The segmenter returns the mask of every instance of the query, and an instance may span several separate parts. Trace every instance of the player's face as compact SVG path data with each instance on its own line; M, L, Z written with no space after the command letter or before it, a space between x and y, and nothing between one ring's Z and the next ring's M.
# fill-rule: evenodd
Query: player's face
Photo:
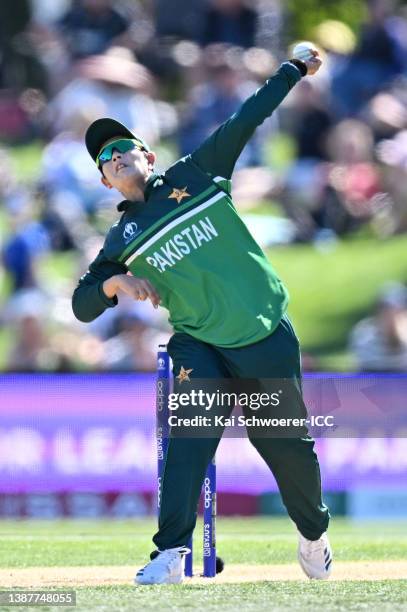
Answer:
M127 193L137 187L142 188L151 171L152 163L151 156L152 154L135 147L132 149L122 152L117 149L112 149L111 159L103 162L102 168L104 177L102 180L106 186L115 188L122 193Z

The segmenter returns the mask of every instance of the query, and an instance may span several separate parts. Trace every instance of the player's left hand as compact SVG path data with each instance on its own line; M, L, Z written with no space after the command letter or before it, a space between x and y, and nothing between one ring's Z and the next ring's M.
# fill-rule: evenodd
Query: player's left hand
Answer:
M304 61L307 67L307 76L311 76L315 74L319 69L322 64L322 61L317 50L312 50L313 56L311 59Z

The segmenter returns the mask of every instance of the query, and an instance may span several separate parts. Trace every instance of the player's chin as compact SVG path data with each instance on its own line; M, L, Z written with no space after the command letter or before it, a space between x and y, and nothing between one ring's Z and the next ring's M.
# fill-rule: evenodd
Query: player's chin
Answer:
M123 177L135 175L137 175L137 169L133 166L122 166L116 173L116 177L120 180L122 176Z
M130 186L138 181L140 174L135 168L131 167L124 167L117 173L115 178L117 182L121 184L121 185Z

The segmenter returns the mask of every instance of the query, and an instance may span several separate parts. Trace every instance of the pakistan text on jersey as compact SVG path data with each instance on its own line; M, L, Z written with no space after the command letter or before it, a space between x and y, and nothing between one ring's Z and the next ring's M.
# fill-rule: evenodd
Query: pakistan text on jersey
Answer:
M172 267L185 256L190 254L191 250L195 250L201 247L205 243L209 242L219 235L208 216L177 233L161 247L151 255L146 257L146 261L151 265L158 269L160 273L163 273L167 267Z

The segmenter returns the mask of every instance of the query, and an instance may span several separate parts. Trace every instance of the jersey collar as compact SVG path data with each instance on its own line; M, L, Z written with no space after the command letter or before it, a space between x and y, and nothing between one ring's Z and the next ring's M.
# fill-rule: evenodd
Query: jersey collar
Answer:
M145 189L144 191L145 201L147 201L150 197L153 189L155 185L155 181L161 176L158 174L154 173L152 174L151 174L146 183Z
M117 205L117 209L119 212L126 211L130 206L137 205L142 205L148 200L151 195L152 189L154 188L154 184L157 179L160 175L153 173L147 180L144 192L144 202L124 200Z

